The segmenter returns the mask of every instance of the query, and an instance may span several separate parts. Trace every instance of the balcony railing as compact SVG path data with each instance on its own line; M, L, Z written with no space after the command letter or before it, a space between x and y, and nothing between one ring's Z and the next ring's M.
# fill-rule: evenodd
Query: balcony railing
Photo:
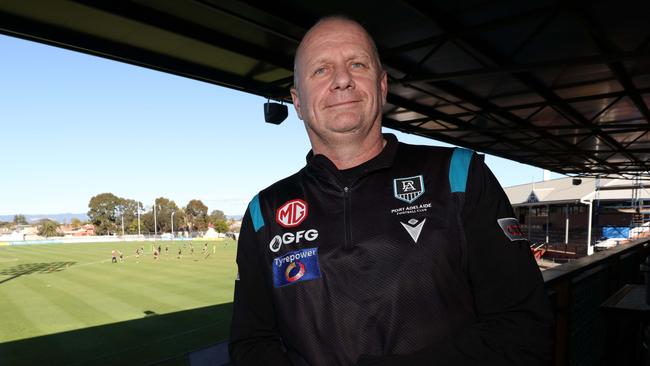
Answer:
M638 267L650 253L650 237L572 261L544 271L543 275L555 315L555 366L601 365L632 365L635 355L614 344L608 344L608 339L618 339L629 345L633 345L638 339L634 322L620 326L611 327L612 319L608 319L601 306L610 296L627 284L644 283ZM186 354L183 358L192 366L217 365L229 365L226 341L210 347Z
M627 284L642 284L643 280L639 270L640 265L650 253L650 238L644 238L629 244L623 245L566 263L542 272L553 307L556 321L555 331L555 366L572 365L631 365L633 355L607 342L612 339L624 340L630 346L639 341L634 322L612 327L611 323L617 319L610 319L600 307L610 296ZM612 328L617 333L612 335Z

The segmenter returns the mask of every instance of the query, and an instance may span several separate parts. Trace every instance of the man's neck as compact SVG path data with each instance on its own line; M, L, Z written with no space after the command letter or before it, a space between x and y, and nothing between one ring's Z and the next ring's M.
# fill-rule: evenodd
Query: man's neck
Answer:
M374 136L367 135L359 141L340 141L336 143L324 144L316 144L312 143L312 148L314 155L321 154L325 156L334 163L338 170L349 169L364 163L380 154L386 143L386 141L380 133Z

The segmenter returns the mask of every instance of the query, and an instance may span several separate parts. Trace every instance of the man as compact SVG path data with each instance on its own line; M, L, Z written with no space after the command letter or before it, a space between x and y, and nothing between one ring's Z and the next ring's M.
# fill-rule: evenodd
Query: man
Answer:
M312 147L304 169L260 192L251 202L244 218L237 253L238 268L229 354L236 365L542 365L551 359L551 316L542 278L503 191L479 157L466 150L407 145L397 142L393 135L381 135L381 113L387 94L387 75L382 68L372 39L358 23L336 16L319 21L303 38L295 58L295 83L291 93L298 116L304 121Z

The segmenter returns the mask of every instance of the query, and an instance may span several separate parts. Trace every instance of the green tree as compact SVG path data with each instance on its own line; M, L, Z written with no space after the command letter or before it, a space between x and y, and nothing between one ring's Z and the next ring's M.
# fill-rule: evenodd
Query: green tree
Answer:
M187 205L184 209L186 224L187 228L191 231L195 229L201 231L207 230L208 220L208 207L204 205L202 201L193 199Z
M118 209L123 208L123 199L120 198L111 193L102 193L91 198L89 204L89 210L87 214L91 222L95 227L95 232L99 235L107 235L117 232L118 224L118 219L121 226L121 218L118 218Z
M27 221L25 216L21 214L16 214L13 219L13 223L16 225L28 225L28 221Z
M226 217L223 211L219 210L213 210L210 214L208 218L208 222L212 224L215 230L220 233L224 233L229 231L229 225L227 221Z
M214 223L214 228L217 232L222 233L229 231L229 226L226 220L220 220Z
M208 221L214 225L216 225L217 222L222 221L226 221L226 217L223 211L218 210L214 210L210 213Z
M48 237L59 236L63 236L63 234L59 228L59 224L55 221L47 219L42 219L37 226L38 231L38 235Z
M174 211L174 231L177 231L184 226L185 219L183 211L179 209L175 202L164 197L160 197L155 199L156 211L156 222L158 227L157 230L159 234L166 232L171 232L171 215Z
M137 218L129 222L124 221L126 226L126 231L131 234L137 234L138 232L138 223ZM141 219L141 232L142 230L142 217Z
M139 207L142 207L142 203L131 199L126 199L122 198L120 204L118 208L119 215L124 215L125 233L130 234L137 234L137 211ZM122 217L118 217L118 223L120 226L121 231L121 223ZM135 221L135 226L131 224Z
M154 225L153 210L150 210L141 215L141 229L143 234L154 234L155 230L154 229Z
M73 229L77 229L81 227L82 225L82 221L77 218L72 218L71 222L71 226Z
M184 209L180 208L176 212L174 218L174 230L175 232L184 230L185 231L189 230L186 224L186 218L185 214Z

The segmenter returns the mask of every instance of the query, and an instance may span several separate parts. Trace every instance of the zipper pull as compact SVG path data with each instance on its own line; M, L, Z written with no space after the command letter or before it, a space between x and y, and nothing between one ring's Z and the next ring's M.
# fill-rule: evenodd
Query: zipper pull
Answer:
M347 186L345 187L343 188L345 189L343 189L345 193L348 193L349 189Z

